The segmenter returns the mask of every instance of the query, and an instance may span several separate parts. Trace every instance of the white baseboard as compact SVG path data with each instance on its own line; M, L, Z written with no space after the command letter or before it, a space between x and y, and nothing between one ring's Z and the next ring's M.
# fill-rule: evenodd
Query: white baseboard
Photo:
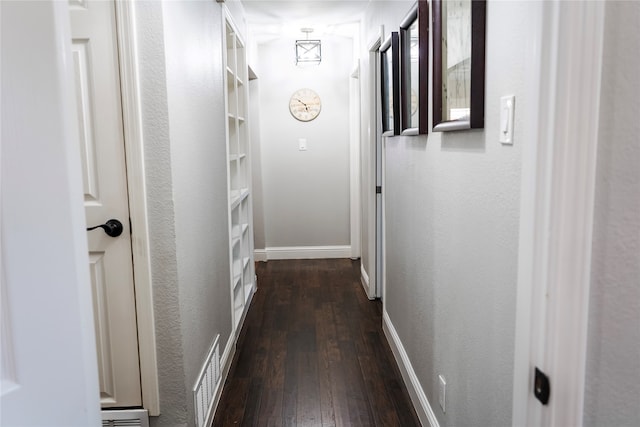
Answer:
M268 260L267 251L264 249L255 249L254 252L254 261L257 262L265 262Z
M386 310L383 310L383 329L400 370L404 381L417 414L422 426L439 427L438 421L411 364L407 354L393 325Z
M351 258L351 246L346 245L344 246L311 246L289 247L268 247L263 250L258 250L254 251L254 256L256 261L261 260L308 259L337 258Z
M373 295L370 289L370 280L368 275L363 265L361 263L361 282L368 298L368 299L373 300L375 299L375 295Z

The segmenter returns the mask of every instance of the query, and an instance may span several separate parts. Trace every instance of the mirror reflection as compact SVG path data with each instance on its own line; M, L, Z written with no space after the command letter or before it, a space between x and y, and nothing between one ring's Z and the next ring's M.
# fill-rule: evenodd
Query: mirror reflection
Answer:
M386 122L384 128L388 130L393 130L394 126L394 113L393 102L392 71L393 67L392 60L392 53L390 48L384 55L384 79L385 83L384 90L384 98L382 98L386 100Z
M454 1L442 1L442 60L442 71L443 75L442 94L442 121L459 120L468 120L470 115L471 97L471 6L472 0L458 0Z
M418 18L416 18L412 25L409 28L410 52L409 83L410 105L410 128L419 128L419 99L418 95L419 75L419 33Z

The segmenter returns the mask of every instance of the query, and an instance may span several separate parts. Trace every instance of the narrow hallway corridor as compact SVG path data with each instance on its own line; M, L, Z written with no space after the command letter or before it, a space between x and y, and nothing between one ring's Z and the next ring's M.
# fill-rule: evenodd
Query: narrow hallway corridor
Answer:
M241 333L235 357L213 422L213 426L263 426L419 426L419 422L382 329L382 303L367 299L360 283L360 262L347 259L326 260L292 260L257 263L258 287Z

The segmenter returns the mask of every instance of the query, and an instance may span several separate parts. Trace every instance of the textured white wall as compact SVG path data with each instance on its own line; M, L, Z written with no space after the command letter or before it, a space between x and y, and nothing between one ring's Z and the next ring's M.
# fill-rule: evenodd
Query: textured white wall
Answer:
M294 39L284 38L258 46L258 68L260 83L260 135L265 238L267 247L349 245L349 77L353 63L351 39L336 37L322 37L322 63L316 67L301 68L294 65ZM322 99L322 111L314 121L304 123L292 118L288 108L290 96L295 90L306 87L314 89ZM298 138L307 138L308 151L298 151Z
M217 334L221 335L221 352L230 337L231 325L227 214L225 127L221 42L222 10L219 3L208 1L172 2L141 2L136 3L140 72L151 245L154 300L160 391L161 416L150 419L153 426L185 426L195 424L191 391L209 348Z
M145 172L147 176L147 195L155 324L161 416L150 418L151 425L156 426L168 425L183 426L187 424L187 396L184 385L183 355L180 311L177 267L174 205L172 191L171 160L168 111L162 11L162 3L142 0L136 3L137 33L145 158Z
M218 3L207 1L165 2L163 8L171 153L180 306L185 388L188 394L189 425L193 424L193 401L190 394L210 347L219 332L222 352L230 334L231 320L228 225L227 172L225 127L227 123L224 109L222 50L222 9Z
M608 2L606 8L604 50L594 225L586 382L584 422L586 426L631 426L640 423L640 259L640 123L638 119L640 115L640 59L636 53L640 51L640 35L637 30L640 19L640 2Z
M432 133L428 136L387 138L385 143L386 167L386 231L387 281L385 306L434 411L441 425L510 425L511 421L520 178L522 118L527 105L523 97L523 62L529 53L523 49L528 32L527 12L534 3L514 2L493 2L487 8L487 27L485 129L450 133ZM366 18L368 29L366 40L372 40L383 22L386 34L397 28L411 4L400 9L398 2L372 2ZM514 146L502 146L498 141L499 97L508 94L516 95L515 142ZM447 414L438 407L438 374L447 378Z

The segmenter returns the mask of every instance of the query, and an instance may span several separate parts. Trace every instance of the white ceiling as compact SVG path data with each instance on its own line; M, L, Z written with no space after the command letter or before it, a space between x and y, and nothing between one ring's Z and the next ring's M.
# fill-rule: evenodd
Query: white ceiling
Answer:
M305 34L300 31L301 28L313 28L314 32L309 35L310 39L321 37L324 34L333 34L349 36L353 36L354 24L360 19L370 0L343 1L339 0L289 0L285 1L263 0L242 0L246 13L249 30L259 44L282 36L305 38Z

